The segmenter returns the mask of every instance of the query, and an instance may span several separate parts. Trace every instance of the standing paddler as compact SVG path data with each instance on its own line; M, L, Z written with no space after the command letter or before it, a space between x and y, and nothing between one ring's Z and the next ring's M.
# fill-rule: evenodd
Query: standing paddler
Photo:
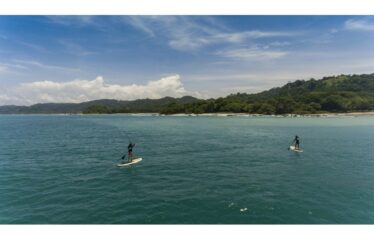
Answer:
M132 155L133 157L132 151L135 146L135 144L133 144L130 142L128 146L128 162L131 162L132 160Z
M299 147L300 144L300 141L298 136L296 135L293 141L295 149L299 150L300 149L300 145Z

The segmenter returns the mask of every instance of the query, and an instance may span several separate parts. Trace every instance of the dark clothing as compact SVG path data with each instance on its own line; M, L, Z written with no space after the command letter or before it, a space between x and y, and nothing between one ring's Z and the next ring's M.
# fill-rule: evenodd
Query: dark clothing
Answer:
M130 162L132 159L132 153L133 147L136 145L131 143L128 145L128 157Z
M295 144L295 148L299 149L299 147L300 141L298 136L295 136L294 142Z
M128 152L132 152L133 146L134 148L135 144L131 144L131 142L128 146Z

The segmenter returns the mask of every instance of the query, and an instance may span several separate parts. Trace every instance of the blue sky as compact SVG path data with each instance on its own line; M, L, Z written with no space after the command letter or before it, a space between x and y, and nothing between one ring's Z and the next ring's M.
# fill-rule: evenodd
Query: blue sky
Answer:
M206 98L222 96L237 92L257 92L281 85L293 80L314 78L345 73L374 73L374 17L366 16L0 16L0 94L0 105L9 104L23 104L27 105L39 102L77 102L103 98L131 99L189 95Z

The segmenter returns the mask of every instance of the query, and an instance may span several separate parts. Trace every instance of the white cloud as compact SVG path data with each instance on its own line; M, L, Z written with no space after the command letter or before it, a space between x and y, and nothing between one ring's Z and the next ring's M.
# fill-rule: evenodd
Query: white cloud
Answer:
M245 40L249 39L253 39L269 37L293 36L297 35L295 34L297 33L287 32L282 32L262 31L254 30L252 31L247 31L228 33L223 33L217 34L212 36L212 39L219 39L225 42L242 42Z
M67 71L72 72L77 72L81 70L77 68L75 68L67 67L54 65L46 64L33 60L22 60L16 59L12 61L19 64L17 65L20 66L24 68L27 68L27 66L37 67L42 69L51 70Z
M291 36L293 33L281 32L274 32L252 31L246 31L242 32L222 33L209 34L205 36L197 37L199 36L193 36L193 34L182 34L169 41L169 45L174 48L180 50L185 50L196 49L207 45L229 43L233 44L237 43L241 43L251 39L263 38L268 37Z
M17 43L18 41L18 43L31 49L38 50L36 51L41 51L45 52L46 50L45 48L39 45L34 44L22 41L16 40Z
M83 27L89 25L96 25L96 23L94 20L94 16L47 16L46 18L51 22L55 24L63 25L68 26Z
M291 43L287 41L274 41L276 42L271 42L266 46L270 47L270 46L274 47L278 47L287 46L291 45Z
M215 44L226 44L224 43L234 44L241 43L251 39L275 37L289 37L301 34L294 32L270 31L261 31L257 30L243 31L231 31L222 24L217 23L213 19L209 18L200 19L200 21L197 21L198 18L179 17L171 16L134 16L122 18L128 24L152 37L159 36L166 38L168 42L169 46L177 50L188 51Z
M112 29L112 26L104 21L101 20L105 17L77 15L79 16L46 16L46 22L67 27L74 28L88 28L96 30L102 32L108 32L108 30ZM112 19L108 16L106 16L105 19Z
M153 31L140 17L134 16L129 16L125 18L128 22L131 25L135 28L136 28L148 34L153 37L154 36L154 32Z
M217 32L216 27L212 27L210 23L202 23L198 24L192 19L187 17L179 16L133 16L129 17L123 17L124 22L141 31L152 37L157 37L166 38L166 41L169 45L171 47L178 50L189 50L196 49L208 43L209 40L207 38L209 35Z
M370 22L366 20L361 19L361 20L350 19L346 21L345 20L344 26L346 29L351 30L372 31L374 31L374 22Z
M0 74L4 73L5 74L14 73L18 73L20 69L22 71L27 69L27 67L19 64L5 63L0 62Z
M158 80L150 81L146 84L142 85L135 84L127 85L109 84L104 81L103 77L100 76L93 80L75 80L66 82L40 81L22 84L14 89L8 91L7 93L0 96L0 105L11 104L25 104L27 105L36 103L57 102L80 102L101 99L131 100L148 98L155 99L161 98L166 96L177 97L181 97L187 95L198 95L197 93L189 92L185 90L178 74L173 76L165 77Z
M263 38L270 37L291 36L291 33L283 32L265 32L255 30L257 31L230 32L232 33L221 33L209 34L203 37L194 36L193 34L187 34L180 36L175 37L175 39L169 41L169 45L175 49L184 50L193 49L201 47L207 45L229 43L233 44L238 43L242 43L248 40L253 39Z
M65 47L67 53L69 53L69 54L81 57L97 54L97 52L91 51L86 49L80 45L69 40L59 40L59 43Z
M13 98L4 93L5 94L0 93L0 104L3 105L10 105L18 101L17 100L17 98L16 100L13 96Z
M261 49L257 47L251 47L249 48L241 48L225 50L220 51L216 52L216 54L223 57L235 59L240 60L256 61L260 61L276 59L280 58L288 54L287 52L274 50L269 50Z

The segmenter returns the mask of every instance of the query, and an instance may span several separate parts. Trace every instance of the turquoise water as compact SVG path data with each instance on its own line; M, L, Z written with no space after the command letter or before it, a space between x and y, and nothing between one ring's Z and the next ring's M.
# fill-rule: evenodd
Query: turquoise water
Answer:
M355 223L374 223L374 117L287 118L255 117L172 117L111 115L89 116L69 116L47 115L14 116L2 115L0 119L0 223L163 223ZM119 168L115 165L126 150L129 136L136 143L135 154L144 158L141 163L127 168ZM295 134L299 134L304 152L300 154L288 151L287 147Z

